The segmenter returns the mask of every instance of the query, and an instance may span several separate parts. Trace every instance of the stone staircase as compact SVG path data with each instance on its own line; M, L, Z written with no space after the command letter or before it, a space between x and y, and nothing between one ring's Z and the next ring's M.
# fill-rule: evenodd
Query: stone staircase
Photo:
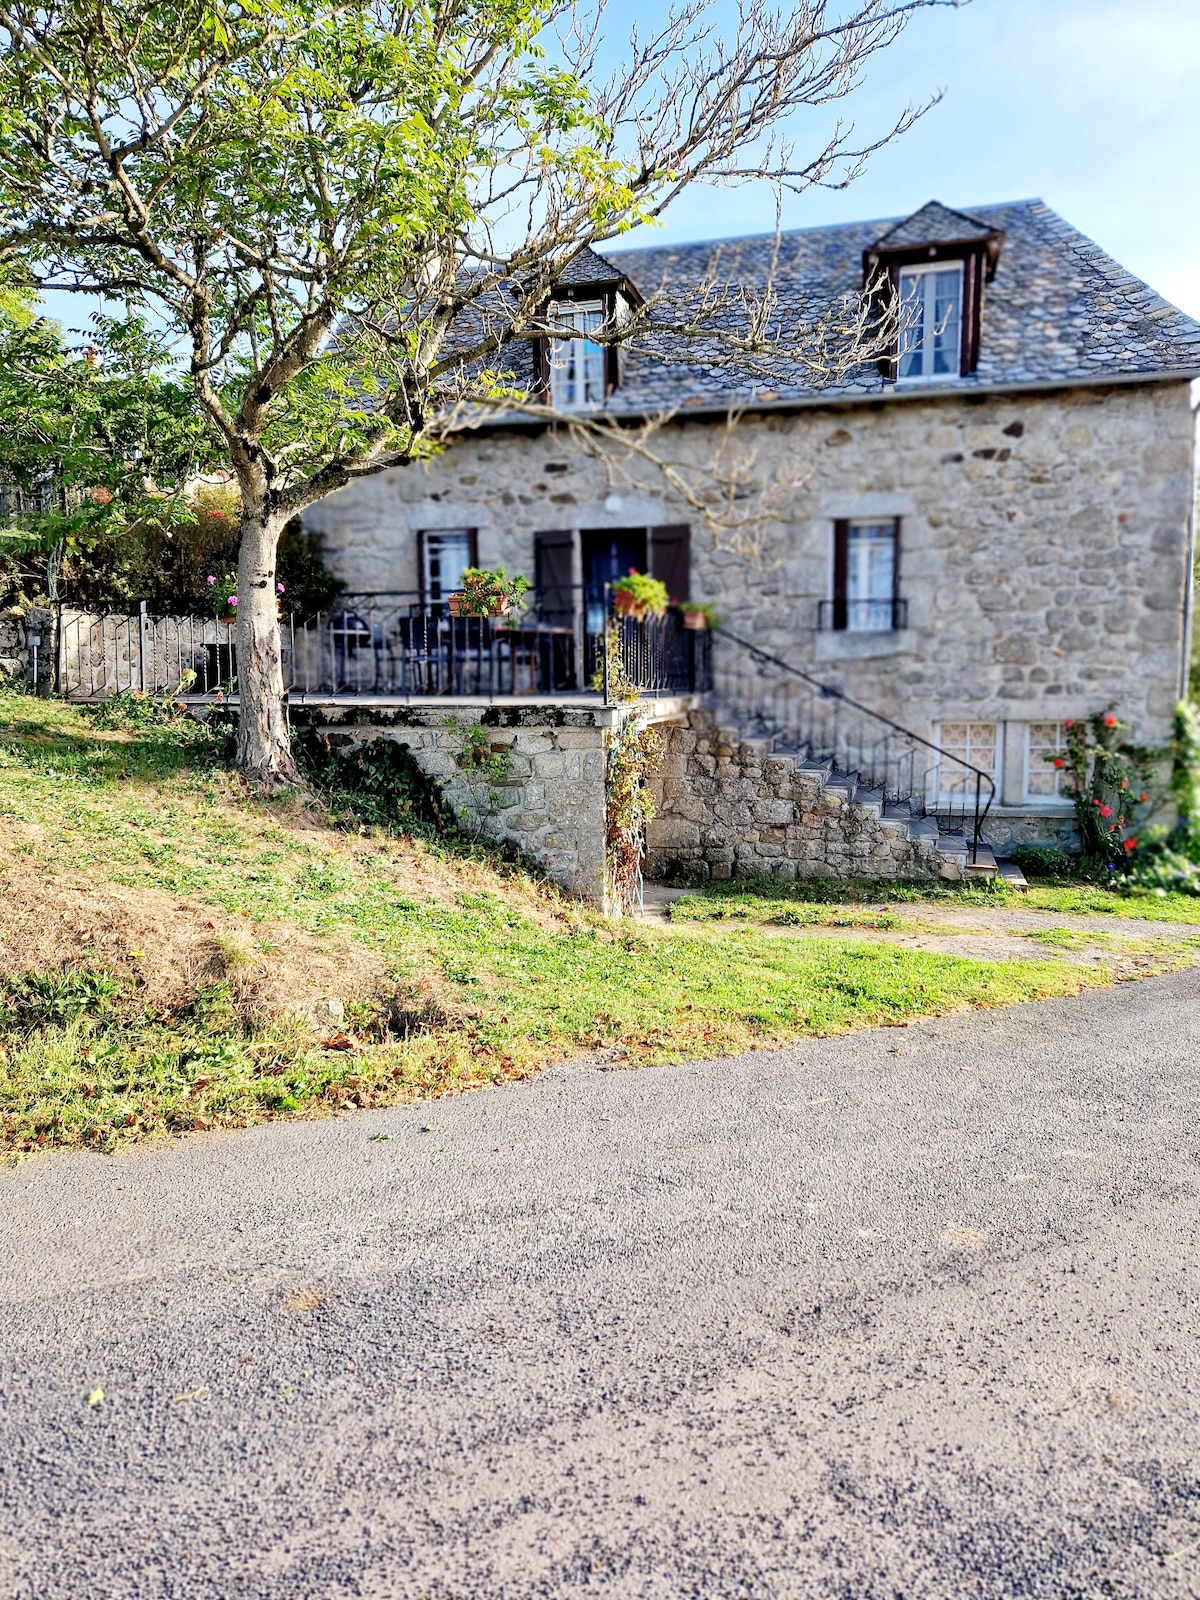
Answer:
M661 725L665 753L651 784L659 810L648 831L646 877L652 882L676 875L701 881L762 872L788 878L803 876L959 878L997 873L993 852L981 846L975 863L965 833L940 831L937 818L925 815L920 803L887 803L883 791L862 785L855 775L834 770L832 763L814 760L774 729L734 726L718 711L698 711L681 723Z

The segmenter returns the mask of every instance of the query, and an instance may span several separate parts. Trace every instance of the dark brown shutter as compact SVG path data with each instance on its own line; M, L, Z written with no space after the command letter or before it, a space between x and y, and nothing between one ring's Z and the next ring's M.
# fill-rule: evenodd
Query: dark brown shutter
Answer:
M543 620L554 626L572 626L574 621L573 575L574 537L570 531L546 531L535 533L535 585Z
M686 525L667 525L650 529L649 550L650 575L664 583L672 601L690 600L690 528Z
M963 265L963 293L960 376L968 376L976 370L979 359L984 272L984 255L981 249L966 255Z
M417 531L417 561L418 565L417 584L423 606L429 602L426 574L426 535L424 531Z
M620 379L619 346L615 343L607 343L604 348L605 374L605 388L606 396L612 393L618 388ZM617 297L615 291L606 291L603 297L603 311L606 328L615 332L617 312Z
M899 353L899 321L900 265L896 260L886 264L886 278L880 289L880 308L881 320L889 316L895 316L896 322L889 350L880 357L878 364L881 375L886 382L895 383L898 377Z
M478 550L478 534L476 528L467 529L468 537L468 553L470 566L477 568L479 563Z
M548 405L551 395L550 360L550 342L546 337L532 341L534 369L534 398Z
M834 526L833 615L832 626L834 630L846 630L848 621L849 520L838 519Z

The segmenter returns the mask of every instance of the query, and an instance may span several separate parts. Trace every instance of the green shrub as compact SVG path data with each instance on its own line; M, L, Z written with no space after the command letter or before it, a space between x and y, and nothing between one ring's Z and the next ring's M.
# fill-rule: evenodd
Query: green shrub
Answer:
M397 832L444 838L456 837L457 828L452 810L435 784L421 772L407 747L391 739L375 739L341 754L332 747L326 734L310 733L294 737L294 751L302 773L329 805L335 821L341 826L382 828Z

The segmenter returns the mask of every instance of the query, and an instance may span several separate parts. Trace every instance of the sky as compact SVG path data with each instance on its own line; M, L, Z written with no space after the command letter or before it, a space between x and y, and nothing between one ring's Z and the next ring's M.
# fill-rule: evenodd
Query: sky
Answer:
M1040 197L1130 270L1178 306L1200 319L1200 0L975 0L960 9L920 12L899 41L878 57L861 89L844 105L861 135L882 133L909 102L922 103L940 90L944 98L909 133L873 157L866 172L844 192L813 191L784 203L785 228L908 215L932 197L954 208ZM627 243L683 242L767 231L774 227L774 193L761 187L695 191L679 200L659 228L629 236ZM649 21L645 0L617 0L608 13L609 33L624 32L635 6Z
M901 39L875 59L862 86L839 109L863 139L883 133L909 103L921 104L940 91L943 98L912 130L873 157L865 173L844 191L814 190L784 202L785 228L908 215L932 197L958 209L1036 197L1044 200L1126 267L1178 306L1200 319L1200 0L973 0L960 8L918 12ZM775 198L771 189L753 187L694 190L680 198L658 228L627 235L621 245L729 237L774 227ZM667 0L611 0L606 15L605 56L618 55L635 16L648 26ZM76 296L46 296L49 312L76 328L87 315ZM825 124L792 127L799 148L813 150Z

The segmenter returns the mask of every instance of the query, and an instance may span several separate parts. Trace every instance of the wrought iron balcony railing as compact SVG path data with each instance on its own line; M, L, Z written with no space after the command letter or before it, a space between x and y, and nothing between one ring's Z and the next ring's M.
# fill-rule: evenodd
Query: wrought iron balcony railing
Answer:
M897 631L908 627L908 601L901 598L883 599L830 599L818 601L818 631L877 632Z

